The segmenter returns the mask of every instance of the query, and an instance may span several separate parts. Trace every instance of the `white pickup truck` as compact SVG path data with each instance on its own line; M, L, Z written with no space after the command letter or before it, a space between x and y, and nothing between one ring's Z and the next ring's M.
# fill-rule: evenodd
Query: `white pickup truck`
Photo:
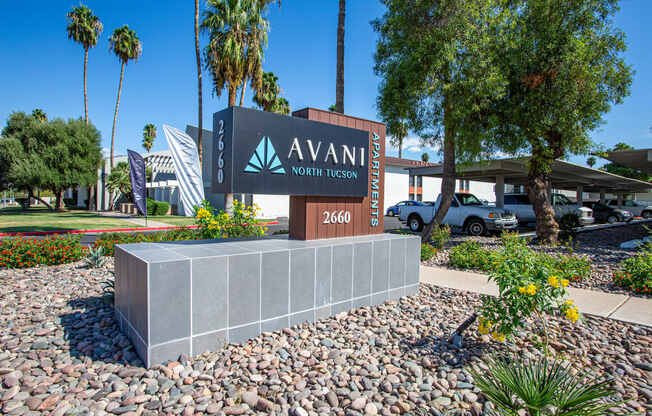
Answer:
M442 222L454 229L464 231L471 235L477 236L482 235L489 231L497 231L507 229L514 229L518 226L518 222L513 214L505 210L483 204L479 199L472 194L466 193L455 193L451 206ZM426 224L432 221L441 200L440 195L434 205L414 206L402 206L399 210L399 219L408 225L411 231L420 232Z

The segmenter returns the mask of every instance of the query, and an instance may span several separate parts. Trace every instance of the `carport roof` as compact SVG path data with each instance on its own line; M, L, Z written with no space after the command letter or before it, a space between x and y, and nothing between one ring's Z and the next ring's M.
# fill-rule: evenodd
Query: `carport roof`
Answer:
M628 168L633 168L645 173L652 174L652 148L647 149L638 149L619 151L612 151L599 154L599 156L612 162Z
M583 192L599 192L603 190L607 192L645 192L652 189L652 183L628 178L561 160L554 160L550 177L553 189L576 190L578 186L583 186ZM492 160L459 167L456 178L495 183L497 177L503 176L505 184L522 185L527 185L528 157L516 158ZM443 177L443 165L428 167L417 167L409 169L410 173L414 175Z

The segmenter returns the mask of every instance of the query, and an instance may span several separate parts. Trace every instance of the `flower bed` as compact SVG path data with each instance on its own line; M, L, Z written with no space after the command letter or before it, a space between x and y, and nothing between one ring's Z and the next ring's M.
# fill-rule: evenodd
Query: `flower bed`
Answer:
M48 265L55 265L77 261L84 257L86 253L86 248L82 247L80 243L80 237L76 236L54 236L49 238L43 239L16 237L0 239L0 268L25 268L32 267L43 264Z

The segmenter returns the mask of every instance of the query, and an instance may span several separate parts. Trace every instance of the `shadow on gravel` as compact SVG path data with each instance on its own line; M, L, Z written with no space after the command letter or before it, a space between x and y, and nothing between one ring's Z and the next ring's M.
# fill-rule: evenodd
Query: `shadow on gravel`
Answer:
M400 345L401 352L414 351L429 359L433 367L448 366L455 368L460 368L464 367L474 359L484 356L485 354L494 352L492 346L488 343L479 341L472 338L465 338L461 347L456 346L448 341L449 336L427 336L416 341L405 339L401 340Z
M114 319L113 300L112 296L95 296L70 300L67 304L77 311L60 315L60 321L64 331L64 338L69 346L70 355L81 360L91 359L90 360L123 365L140 366L144 365L137 355L133 346L129 340L119 329L117 321Z

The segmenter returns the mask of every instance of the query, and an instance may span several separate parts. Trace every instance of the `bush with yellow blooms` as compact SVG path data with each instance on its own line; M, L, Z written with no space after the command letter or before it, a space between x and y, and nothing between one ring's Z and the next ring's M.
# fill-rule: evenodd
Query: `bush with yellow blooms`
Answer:
M208 201L204 200L201 205L195 207L195 222L203 239L229 238L242 237L263 236L268 229L256 219L256 215L260 212L260 208L255 205L251 206L247 206L237 200L233 202L233 210L231 215L222 210L215 212Z
M572 300L565 301L569 279L559 276L549 263L540 261L536 252L528 246L528 241L515 234L505 232L502 236L504 250L500 260L493 264L490 280L498 285L499 293L497 297L487 296L483 297L483 305L478 313L479 317L478 333L491 335L493 339L502 342L514 334L515 330L524 327L526 320L533 317L543 331L546 351L548 343L547 314L559 313L574 324L581 318L579 312Z

